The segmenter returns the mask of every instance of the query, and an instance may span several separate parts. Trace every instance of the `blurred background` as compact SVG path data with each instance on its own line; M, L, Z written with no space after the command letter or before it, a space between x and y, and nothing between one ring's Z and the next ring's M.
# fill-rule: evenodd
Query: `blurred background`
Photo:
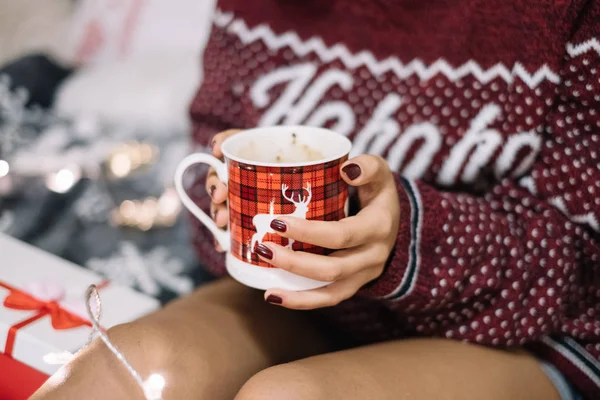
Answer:
M176 163L191 150L189 140L188 105L201 81L201 53L208 36L215 0L0 0L0 232L13 236L163 301L188 292L207 279L191 250L187 221L172 187L172 179Z

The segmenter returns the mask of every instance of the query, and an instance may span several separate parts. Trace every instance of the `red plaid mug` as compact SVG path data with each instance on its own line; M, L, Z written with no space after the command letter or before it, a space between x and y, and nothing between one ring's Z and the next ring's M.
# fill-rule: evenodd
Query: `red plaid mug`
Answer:
M346 137L327 129L303 126L275 126L245 130L224 140L221 148L225 159L225 163L210 155L201 153L191 154L181 161L175 173L175 186L185 207L209 229L226 253L226 267L232 277L245 285L264 290L275 287L290 290L306 290L323 286L329 283L305 278L274 267L260 259L254 251L255 244L270 241L296 250L328 255L328 249L283 238L270 228L271 221L283 215L311 220L336 221L348 216L348 189L340 174L340 167L347 160L352 144ZM199 163L207 164L215 170L218 178L228 186L229 225L227 230L220 230L213 220L187 194L183 185L183 175L188 168Z

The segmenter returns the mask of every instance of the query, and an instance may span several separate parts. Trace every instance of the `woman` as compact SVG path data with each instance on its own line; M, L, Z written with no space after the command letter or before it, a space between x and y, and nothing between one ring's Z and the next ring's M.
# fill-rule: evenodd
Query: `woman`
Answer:
M284 236L339 250L330 257L313 256L267 244L259 252L274 265L308 277L336 281L325 288L304 292L268 291L263 294L224 278L148 317L113 330L110 334L144 376L160 370L167 378L164 398L238 399L550 399L597 398L600 393L600 282L599 259L600 119L596 110L600 102L600 2L593 0L548 3L525 1L373 1L221 0L204 58L204 82L191 107L196 143L211 145L215 156L221 156L220 143L237 128L285 123L327 126L353 139L354 157L342 167L344 180L358 189L359 213L338 224L282 219L278 229ZM101 343L94 345L39 391L36 398L78 398L111 382L111 398L129 398L139 393ZM223 274L223 257L214 251L211 236L196 223L193 239L201 259L214 273ZM219 226L227 223L226 189L211 173L205 183L211 198L197 198L210 207Z

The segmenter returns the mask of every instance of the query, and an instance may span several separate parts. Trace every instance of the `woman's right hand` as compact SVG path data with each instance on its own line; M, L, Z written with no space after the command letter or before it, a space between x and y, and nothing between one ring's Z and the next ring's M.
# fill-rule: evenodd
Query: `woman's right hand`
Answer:
M210 213L213 219L219 228L224 229L227 225L229 218L228 211L226 203L227 199L227 187L224 183L220 182L215 171L211 168L208 173L206 181L206 189L212 200ZM234 129L221 132L214 136L211 143L213 157L221 159L223 158L223 154L221 150L221 144L226 138L239 132L242 130ZM215 247L219 252L223 252L223 250L219 244L215 241Z

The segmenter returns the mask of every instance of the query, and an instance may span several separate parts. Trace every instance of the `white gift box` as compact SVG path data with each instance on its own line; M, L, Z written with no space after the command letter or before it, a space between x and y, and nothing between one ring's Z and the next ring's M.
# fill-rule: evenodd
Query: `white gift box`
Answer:
M5 354L50 376L61 366L48 363L48 355L62 353L66 351L74 353L87 343L91 328L85 307L85 292L90 284L100 285L99 293L102 301L102 311L100 323L104 329L133 320L158 308L160 304L157 300L136 292L132 289L105 281L98 275L8 236L0 234L0 354ZM73 327L72 321L88 324ZM53 321L55 326L59 325L60 330L53 327Z

